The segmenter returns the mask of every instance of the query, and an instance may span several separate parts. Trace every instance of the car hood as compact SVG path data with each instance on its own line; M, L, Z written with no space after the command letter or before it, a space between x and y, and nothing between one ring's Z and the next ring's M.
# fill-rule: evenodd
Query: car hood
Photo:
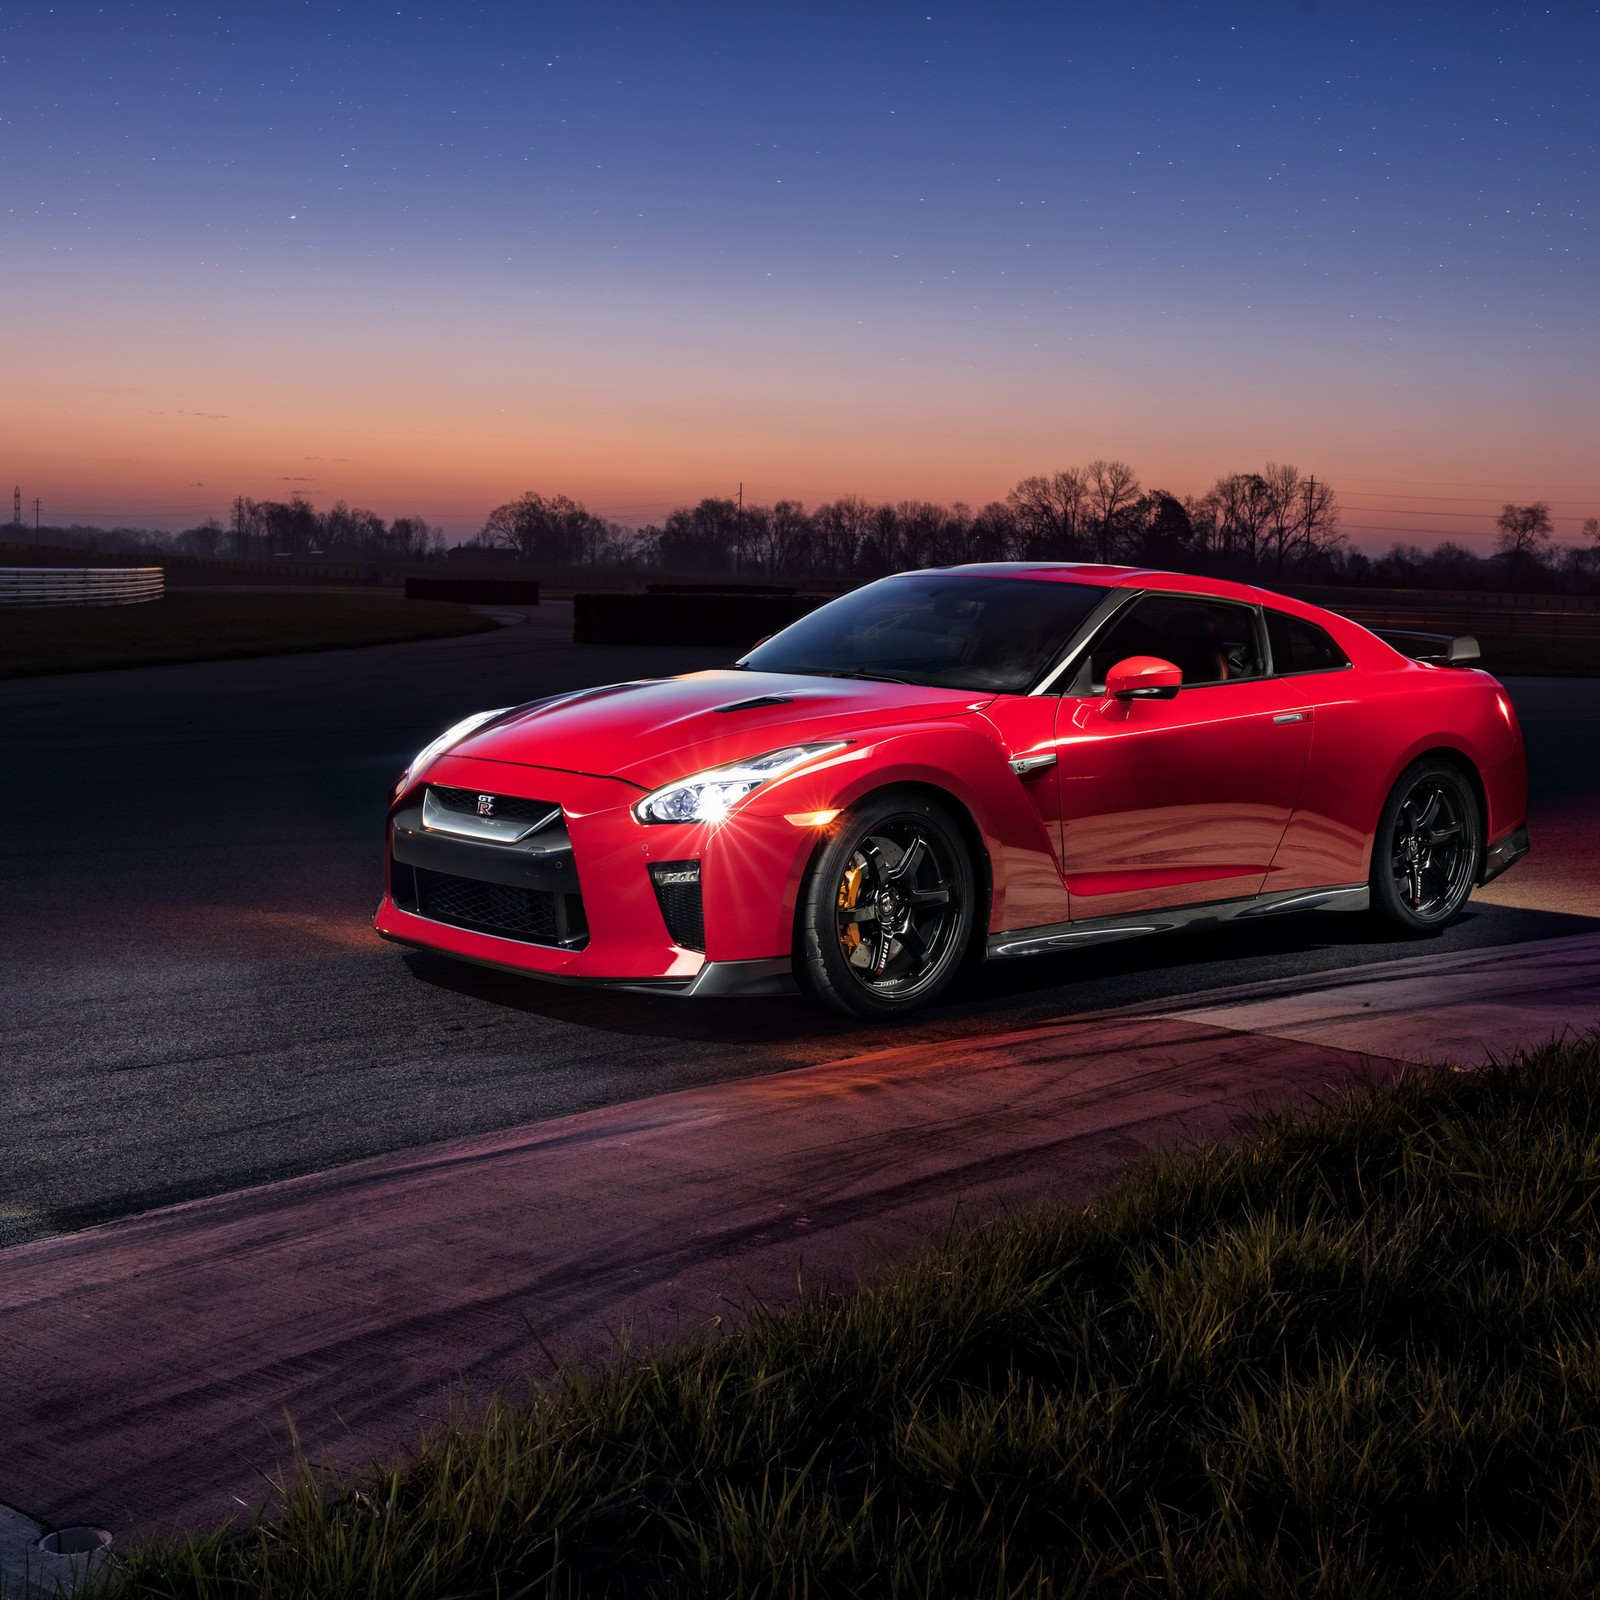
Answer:
M617 778L649 789L711 766L748 758L788 745L846 737L874 725L953 716L979 709L994 697L986 693L875 681L721 670L670 678L636 681L559 696L517 708L450 749L449 754Z

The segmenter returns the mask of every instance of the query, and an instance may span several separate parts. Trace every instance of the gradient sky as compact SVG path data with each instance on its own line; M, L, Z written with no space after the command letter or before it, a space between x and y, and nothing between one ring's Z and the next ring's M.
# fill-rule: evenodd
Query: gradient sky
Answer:
M630 523L744 482L747 497L996 499L1024 474L1118 455L1150 486L1197 493L1219 473L1287 460L1335 484L1358 544L1457 537L1484 549L1501 499L1548 498L1565 537L1600 509L1600 14L1596 4L878 4L168 4L6 4L0 16L0 477L43 501L45 519L186 526L244 494L348 501L472 531L489 507L526 489L569 493Z

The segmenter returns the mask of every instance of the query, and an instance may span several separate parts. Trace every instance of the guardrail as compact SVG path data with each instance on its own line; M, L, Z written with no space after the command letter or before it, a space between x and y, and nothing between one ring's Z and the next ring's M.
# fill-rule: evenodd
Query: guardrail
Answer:
M25 567L21 568L0 568L0 605L37 607L50 606L102 606L134 604L161 599L164 593L164 576L162 567Z

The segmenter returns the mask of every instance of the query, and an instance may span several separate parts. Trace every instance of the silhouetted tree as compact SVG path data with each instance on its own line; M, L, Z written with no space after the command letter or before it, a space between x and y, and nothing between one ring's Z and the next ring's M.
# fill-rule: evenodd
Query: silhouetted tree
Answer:
M1496 525L1496 545L1512 582L1528 581L1542 570L1553 529L1548 503L1536 502L1520 505L1508 502L1504 504Z
M1338 505L1330 487L1311 478L1303 478L1293 465L1268 463L1261 477L1266 487L1266 523L1262 539L1261 562L1275 577L1304 564L1315 554L1333 549L1339 541L1337 530Z
M1009 493L1006 503L1014 520L1014 553L1019 559L1072 560L1087 554L1085 525L1088 514L1088 485L1083 472L1073 467L1048 475L1024 477Z
M222 525L214 518L209 518L204 523L182 531L174 537L172 547L175 552L208 559L216 557L226 536Z
M658 561L668 571L719 573L733 570L739 534L739 511L735 500L708 497L693 508L679 508L670 513L657 539Z
M1127 525L1128 513L1140 497L1140 486L1136 473L1125 462L1096 460L1089 464L1084 473L1087 484L1087 506L1093 526L1096 558L1101 562L1109 562Z
M489 514L479 537L485 545L513 550L525 560L555 567L576 566L588 563L611 538L613 531L605 521L565 495L546 496L530 491L515 500L496 507Z
M1206 497L1205 514L1211 530L1211 545L1224 570L1252 577L1257 572L1261 547L1272 518L1273 502L1271 487L1260 473L1235 474L1219 477Z
M1124 551L1128 559L1140 565L1155 567L1182 567L1193 558L1196 532L1190 513L1178 498L1164 491L1152 491L1131 509L1129 539Z
M387 552L391 548L390 531L383 518L370 510L350 507L340 499L321 517L321 547L330 554L370 557Z

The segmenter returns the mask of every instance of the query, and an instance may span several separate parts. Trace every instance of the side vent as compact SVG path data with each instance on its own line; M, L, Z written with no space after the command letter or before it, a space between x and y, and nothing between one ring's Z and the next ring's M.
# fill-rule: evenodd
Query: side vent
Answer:
M656 862L649 869L659 906L670 937L683 949L700 952L705 950L704 920L699 860Z

